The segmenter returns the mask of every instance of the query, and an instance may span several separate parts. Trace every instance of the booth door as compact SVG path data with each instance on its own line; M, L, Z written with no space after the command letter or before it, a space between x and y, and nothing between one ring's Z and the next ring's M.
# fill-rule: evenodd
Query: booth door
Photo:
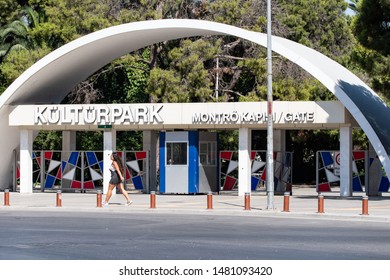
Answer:
M171 142L167 141L166 144L166 188L166 192L171 193L188 193L188 141L176 142Z

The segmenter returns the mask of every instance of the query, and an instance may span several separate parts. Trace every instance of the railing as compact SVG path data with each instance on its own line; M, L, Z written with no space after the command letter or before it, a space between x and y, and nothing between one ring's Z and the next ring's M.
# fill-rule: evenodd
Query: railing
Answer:
M33 185L35 190L42 190L40 191L55 189L79 190L83 192L87 190L95 190L103 188L103 172L104 168L103 159L103 151L33 151L32 157L33 165ZM147 186L148 154L146 151L119 151L118 153L122 160L126 182L126 186L128 190L146 190ZM19 160L16 164L15 180L16 190L19 186L20 177L19 166ZM20 158L16 155L16 159Z
M330 192L335 188L340 186L340 151L317 151L316 162L316 182L317 192ZM352 192L368 192L367 187L369 184L369 179L368 172L374 161L378 161L376 158L369 158L368 151L361 150L357 151L352 151L353 158L352 161ZM390 186L389 181L382 167L378 174L371 174L377 178L373 184L377 192L388 192Z
M220 151L220 160L219 164L220 170L220 190L227 191L237 190L238 186L238 151ZM282 193L286 191L291 191L292 183L292 152L274 152L274 178L275 192ZM266 150L256 150L251 152L251 190L254 191L265 190L266 172L266 163L264 159L266 158Z

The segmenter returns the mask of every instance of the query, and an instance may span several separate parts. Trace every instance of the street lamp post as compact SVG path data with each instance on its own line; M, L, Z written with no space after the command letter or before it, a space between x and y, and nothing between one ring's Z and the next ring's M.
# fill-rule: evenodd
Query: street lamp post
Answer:
M266 177L267 205L267 209L274 209L274 174L273 151L273 107L272 84L272 49L271 40L272 36L271 27L271 0L267 0L267 145L266 168Z

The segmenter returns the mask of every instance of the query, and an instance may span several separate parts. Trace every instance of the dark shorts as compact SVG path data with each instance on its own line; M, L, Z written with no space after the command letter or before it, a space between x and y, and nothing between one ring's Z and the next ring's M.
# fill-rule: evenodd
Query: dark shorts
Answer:
M109 182L109 183L113 185L117 185L121 183L122 182L120 178L119 177L118 173L115 171L111 171L111 178Z

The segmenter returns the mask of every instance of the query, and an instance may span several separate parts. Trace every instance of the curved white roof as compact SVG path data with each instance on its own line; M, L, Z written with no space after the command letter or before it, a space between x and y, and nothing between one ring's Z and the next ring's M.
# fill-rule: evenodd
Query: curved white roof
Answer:
M10 105L29 104L53 104L61 102L73 87L113 60L123 55L141 48L158 42L186 37L210 35L229 35L238 37L266 47L267 34L254 32L219 23L205 21L181 19L161 20L137 22L115 26L95 32L75 40L52 52L33 65L14 81L0 97L0 129L4 134L1 140L0 151L3 156L3 160L0 166L0 187L11 184L10 172L12 167L7 164L12 158L12 151L19 146L19 129L8 126L8 115L10 111ZM314 50L289 40L273 36L272 41L272 50L287 58L307 71L327 87L338 98L354 117L368 137L385 169L387 174L390 174L390 142L387 137L390 133L390 110L374 91L351 72L336 62Z

